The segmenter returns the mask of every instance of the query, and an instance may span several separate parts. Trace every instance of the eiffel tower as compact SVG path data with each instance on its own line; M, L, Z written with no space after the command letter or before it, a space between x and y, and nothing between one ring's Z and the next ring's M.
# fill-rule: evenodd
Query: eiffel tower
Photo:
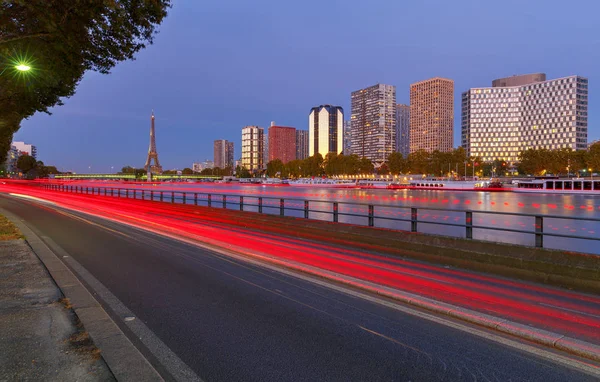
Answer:
M158 174L162 173L162 168L159 163L158 156L156 148L155 131L155 116L152 110L151 120L150 139L150 147L149 145L148 156L144 168L148 172L154 174ZM154 165L151 165L152 159L154 159Z

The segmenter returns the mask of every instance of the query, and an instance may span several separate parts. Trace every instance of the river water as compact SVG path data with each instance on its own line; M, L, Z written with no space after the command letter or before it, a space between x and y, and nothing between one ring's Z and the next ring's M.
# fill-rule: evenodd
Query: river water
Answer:
M545 233L593 238L600 238L600 195L527 194L512 192L494 192L419 190L349 189L202 183L162 183L157 185L107 182L75 182L71 184L87 187L113 187L146 190L144 198L149 199L151 189L155 200L159 200L159 195L162 190L164 199L170 201L171 192L175 192L176 203L182 203L181 192L186 192L186 204L194 203L194 193L198 193L198 205L207 205L207 194L211 194L212 206L222 207L222 195L226 195L227 208L238 209L241 195L245 211L258 211L258 198L262 197L263 213L280 214L280 199L284 199L285 216L304 217L304 201L309 200L309 218L332 221L333 202L338 202L339 222L368 225L368 205L373 205L374 226L399 230L411 230L411 208L417 208L417 232L466 238L466 211L472 211L473 239L531 246L535 246L535 235L531 233L519 233L510 230L535 231L536 227L535 215L543 218L543 229ZM562 237L544 236L544 248L600 254L600 241Z

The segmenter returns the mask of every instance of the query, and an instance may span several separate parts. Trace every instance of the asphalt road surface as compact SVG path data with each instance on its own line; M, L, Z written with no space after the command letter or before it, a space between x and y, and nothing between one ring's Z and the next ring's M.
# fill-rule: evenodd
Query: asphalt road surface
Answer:
M577 369L551 360L537 352L526 351L437 322L317 284L306 279L268 269L198 247L119 224L70 212L65 214L35 203L0 196L0 206L17 216L53 247L60 247L108 289L178 357L202 379L208 381L398 381L477 380L580 381L597 379ZM174 379L166 365L170 361L152 355L152 349L141 349L167 380ZM109 314L114 307L103 301Z

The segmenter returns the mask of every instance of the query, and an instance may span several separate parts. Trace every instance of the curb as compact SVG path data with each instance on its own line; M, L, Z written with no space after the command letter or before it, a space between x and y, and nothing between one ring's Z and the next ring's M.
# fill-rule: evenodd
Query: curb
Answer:
M87 330L95 345L101 350L100 354L117 380L122 381L132 380L155 381L165 381L156 370L126 336L93 296L74 274L42 240L39 236L12 213L0 208L0 213L18 227L26 238L26 241L47 269L50 275L65 297L69 299L77 316Z

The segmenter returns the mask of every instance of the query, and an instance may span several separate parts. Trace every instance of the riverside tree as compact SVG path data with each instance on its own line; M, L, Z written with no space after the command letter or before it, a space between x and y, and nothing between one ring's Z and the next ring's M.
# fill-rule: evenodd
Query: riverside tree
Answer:
M76 87L86 71L91 70L106 74L120 61L133 59L136 52L152 42L158 25L164 20L172 0L7 0L0 3L0 162L4 161L14 133L19 129L21 121L37 112L48 112L49 108L62 104L61 98L73 96Z

